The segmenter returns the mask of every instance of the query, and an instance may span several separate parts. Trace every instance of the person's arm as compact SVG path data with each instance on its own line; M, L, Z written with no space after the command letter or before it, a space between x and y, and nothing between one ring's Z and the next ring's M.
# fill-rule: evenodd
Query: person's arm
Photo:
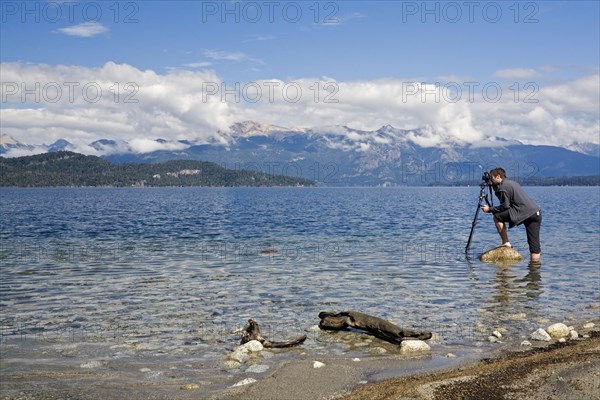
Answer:
M488 211L494 214L497 213L502 212L509 209L510 207L510 200L508 194L505 190L500 190L497 192L497 196L501 203L497 206L489 208L491 209Z

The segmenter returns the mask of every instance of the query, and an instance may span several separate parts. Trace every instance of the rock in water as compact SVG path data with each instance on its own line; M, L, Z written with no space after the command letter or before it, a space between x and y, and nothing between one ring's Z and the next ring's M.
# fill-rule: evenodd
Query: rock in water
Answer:
M518 251L510 247L500 246L493 249L487 251L480 255L479 258L481 261L488 262L496 264L509 264L518 262L524 259L523 258Z
M570 335L569 334L569 329L565 324L561 323L556 323L546 328L546 330L551 337L555 339L565 338Z
M401 342L401 353L405 354L408 353L421 352L428 351L432 348L425 342L421 340L405 340Z
M533 340L542 341L551 341L551 337L550 336L543 328L540 328L534 332L529 337Z

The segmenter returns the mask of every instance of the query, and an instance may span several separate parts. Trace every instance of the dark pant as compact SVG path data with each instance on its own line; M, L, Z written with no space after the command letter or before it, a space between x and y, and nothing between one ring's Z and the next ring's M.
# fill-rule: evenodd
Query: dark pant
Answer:
M540 234L540 230L542 219L542 215L540 210L530 217L523 222L523 225L525 225L527 237L530 253L541 253Z

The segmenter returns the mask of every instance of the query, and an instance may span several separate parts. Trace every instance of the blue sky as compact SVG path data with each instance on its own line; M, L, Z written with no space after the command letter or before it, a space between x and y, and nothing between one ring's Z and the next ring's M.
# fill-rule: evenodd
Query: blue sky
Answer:
M423 2L384 1L290 2L194 2L168 1L110 2L75 2L68 6L56 2L42 3L3 2L2 45L2 60L52 64L73 64L92 67L111 61L157 71L194 64L201 64L214 69L228 79L241 80L329 76L338 79L371 79L383 77L406 76L433 78L450 75L487 78L500 69L549 66L572 68L599 65L599 2ZM80 37L60 31L86 22L100 23L106 30L90 37ZM218 54L229 59L215 59Z
M453 82L464 88L464 82L499 83L507 98L513 84L525 96L522 86L533 82L538 103L520 111L527 121L510 121L497 129L504 136L516 131L514 139L540 142L552 121L551 142L565 141L563 128L573 132L573 141L593 141L598 123L596 114L573 104L556 104L560 95L571 89L588 88L573 97L588 103L593 95L600 65L600 2L542 1L506 2L316 1L225 1L110 1L36 2L2 1L1 48L0 60L3 64L3 82L53 82L57 79L80 79L84 83L113 72L113 81L139 83L139 98L149 103L145 71L166 79L161 85L185 85L180 78L187 71L199 79L214 79L228 87L266 80L317 82L336 82L341 102L361 109L378 108L377 101L360 105L345 90L376 90L382 100L391 95L388 80L401 86L406 82L436 83ZM2 99L2 108L6 118L2 131L20 137L33 136L39 141L49 141L69 129L60 125L45 133L24 125L15 110L25 108L50 110L63 102L26 101L17 96ZM228 113L217 121L204 120L203 130L220 129L234 120L249 117L263 117L261 122L295 126L299 103L287 110L268 108L269 104L225 104ZM362 129L390 123L402 127L426 125L448 131L460 129L422 118L393 119L394 109L377 115L373 112L346 122L370 121ZM461 104L461 115L468 113L470 128L481 133L491 129L482 123L488 105ZM327 110L322 107L324 119L310 118L307 122L317 125L344 122L343 109ZM71 131L84 131L81 140L106 133L78 126ZM506 104L504 111L497 116L499 125L514 110L516 104ZM395 111L425 115L432 104L423 104L423 110L408 108ZM175 112L170 115L184 125L186 119ZM549 119L537 127L531 127L541 118ZM449 110L435 109L441 116ZM41 70L50 75L40 79ZM74 112L72 103L63 105ZM560 128L565 121L575 124ZM184 134L180 129L172 138ZM45 122L54 120L45 114ZM154 132L138 132L148 136Z

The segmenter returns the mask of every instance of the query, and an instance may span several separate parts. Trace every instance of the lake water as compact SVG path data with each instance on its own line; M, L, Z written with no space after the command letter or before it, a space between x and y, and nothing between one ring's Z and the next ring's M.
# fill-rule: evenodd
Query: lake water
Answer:
M307 333L308 339L301 348L266 352L257 362L272 369L283 361L333 354L343 357L380 357L397 352L396 346L355 333L334 334L315 331L319 312L353 309L390 320L403 327L435 331L434 359L450 352L486 351L496 346L485 340L493 328L504 327L515 340L547 323L596 317L600 283L600 192L598 188L540 187L525 189L543 209L541 268L528 265L527 261L505 268L465 259L464 252L480 188L308 188L0 189L0 318L1 372L5 396L19 389L19 380L51 387L57 376L69 376L76 387L92 372L96 383L150 388L190 381L201 383L201 394L216 392L250 375L258 380L263 375L246 372L248 364L232 370L222 366L241 334L232 332L245 326L248 318L256 318L266 337L277 341ZM489 215L481 214L471 247L474 256L500 243ZM525 229L521 226L508 231L511 242L528 259Z

